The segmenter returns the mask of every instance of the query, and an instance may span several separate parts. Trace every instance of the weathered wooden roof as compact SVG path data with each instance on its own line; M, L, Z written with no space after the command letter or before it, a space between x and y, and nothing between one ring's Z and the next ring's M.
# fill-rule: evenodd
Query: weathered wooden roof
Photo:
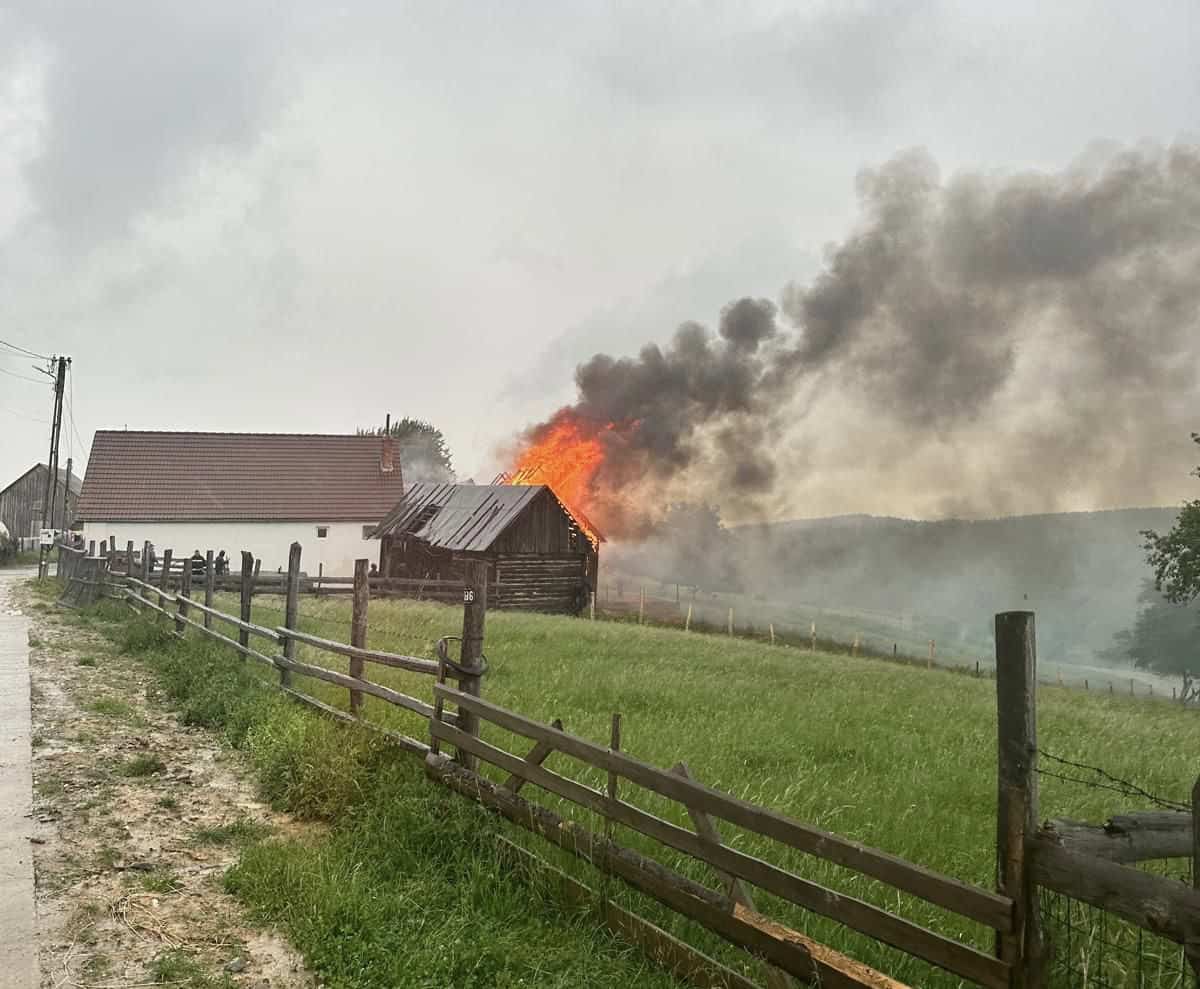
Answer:
M430 482L416 482L409 487L402 499L371 534L372 539L391 533L404 533L436 547L458 552L487 552L495 542L543 492L558 500L546 485L503 485L437 484Z

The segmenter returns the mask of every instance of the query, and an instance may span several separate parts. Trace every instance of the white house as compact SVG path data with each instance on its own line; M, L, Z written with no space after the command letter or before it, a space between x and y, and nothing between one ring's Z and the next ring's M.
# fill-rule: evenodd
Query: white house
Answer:
M177 558L208 549L225 550L236 570L242 549L261 559L264 572L287 568L290 543L297 540L303 546L302 569L310 574L350 575L356 558L377 558L380 543L365 538L400 499L405 491L395 441L377 436L295 434L104 431L96 432L75 515L86 540L116 540L118 546L150 540L159 555L169 547Z

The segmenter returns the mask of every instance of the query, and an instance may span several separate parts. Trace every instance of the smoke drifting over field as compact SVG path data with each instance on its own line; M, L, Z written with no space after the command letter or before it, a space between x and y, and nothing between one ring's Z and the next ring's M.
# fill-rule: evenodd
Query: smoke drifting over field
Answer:
M728 520L829 513L843 497L857 510L923 515L980 515L1174 501L1188 466L1188 431L1196 427L1200 329L1200 148L1181 146L1093 155L1063 173L997 176L965 172L943 179L928 153L913 150L858 176L861 220L852 236L828 248L824 268L810 283L786 285L778 301L742 298L724 307L715 333L695 322L681 325L667 346L647 345L635 359L596 355L576 369L577 402L529 433L532 438L562 422L582 423L605 447L583 508L613 538L638 535L667 501L680 498L717 502Z

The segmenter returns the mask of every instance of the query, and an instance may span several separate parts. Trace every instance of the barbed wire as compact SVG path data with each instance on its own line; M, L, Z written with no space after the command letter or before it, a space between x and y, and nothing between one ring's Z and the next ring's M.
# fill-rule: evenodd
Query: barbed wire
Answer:
M1061 765L1093 774L1092 778L1082 778L1052 771L1039 766L1037 771L1039 775L1096 789L1100 789L1119 793L1124 796L1143 799L1166 809L1186 811L1191 811L1190 805L1159 796L1128 780L1115 776L1102 768L1057 756L1039 747L1038 754L1044 758Z

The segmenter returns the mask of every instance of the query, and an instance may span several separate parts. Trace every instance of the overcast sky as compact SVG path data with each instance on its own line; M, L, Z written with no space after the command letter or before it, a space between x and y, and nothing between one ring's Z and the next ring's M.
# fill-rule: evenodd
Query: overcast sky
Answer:
M57 3L16 0L0 8L0 338L36 351L73 357L73 421L85 444L97 428L345 432L392 414L428 418L445 431L461 476L491 477L499 444L574 396L573 367L599 350L629 354L690 318L712 325L725 301L745 294L777 299L784 284L816 275L827 243L845 237L857 220L856 174L914 146L926 149L944 173L1061 170L1099 144L1194 141L1200 128L1200 3L1176 2L714 4L185 2ZM0 487L47 453L47 388L0 373ZM857 489L776 510L783 515L883 509L876 492ZM27 359L0 347L0 369L35 378ZM62 452L82 450L68 422ZM1182 458L1178 496L1190 493Z

